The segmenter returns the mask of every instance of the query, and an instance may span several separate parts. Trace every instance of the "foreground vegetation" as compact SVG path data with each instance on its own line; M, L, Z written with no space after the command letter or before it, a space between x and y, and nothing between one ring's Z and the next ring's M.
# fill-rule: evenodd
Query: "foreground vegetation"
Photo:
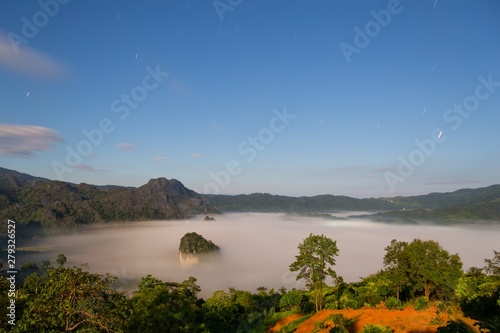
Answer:
M268 290L262 286L256 293L233 289L216 291L207 299L199 298L200 289L193 276L182 282L164 282L150 275L142 278L137 290L130 298L112 288L117 279L108 274L104 275L93 274L77 267L64 267L66 260L64 255L59 255L54 263L45 260L42 265L26 264L21 271L23 282L16 286L15 299L16 303L15 326L2 319L0 332L247 332L265 332L278 321L293 314L301 314L297 319L283 326L279 332L292 332L315 313L322 310L373 308L381 308L397 311L410 304L417 310L425 310L431 303L442 313L461 312L476 320L483 331L500 332L500 252L494 252L493 258L485 260L485 267L470 269L463 273L459 255L450 254L435 242L416 239L409 243L394 240L387 246L383 269L355 283L346 283L334 270L335 258L339 253L336 242L322 235L310 235L298 246L298 254L289 269L298 272L297 279L305 279L309 290ZM329 332L344 332L356 319L336 314L314 324L316 333L328 326ZM463 322L443 322L438 332L468 332ZM11 296L2 292L0 299L3 318L7 318ZM364 327L363 332L391 332L373 323ZM0 286L4 291L11 288L9 281L1 275ZM334 285L326 286L325 279L329 276L334 278Z

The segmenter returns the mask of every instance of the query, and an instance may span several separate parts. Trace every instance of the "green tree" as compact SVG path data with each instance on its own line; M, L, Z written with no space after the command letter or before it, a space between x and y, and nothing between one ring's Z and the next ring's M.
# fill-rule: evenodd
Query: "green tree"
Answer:
M96 332L119 332L125 327L129 313L125 297L111 288L111 283L116 279L108 274L104 276L89 273L77 268L58 268L50 271L39 292L28 300L23 315L16 325L15 332L71 332L75 331Z
M241 310L240 305L233 301L231 295L222 290L217 290L210 296L202 306L204 310L204 320L206 325L210 332L218 332L222 333L227 332L235 332L240 320L240 316Z
M397 300L401 300L400 299L401 290L410 284L409 278L408 274L410 261L407 255L408 242L399 242L395 239L393 239L388 247L385 248L386 254L384 257L384 263L385 271L389 279L395 288L396 290L396 296Z
M454 291L459 279L462 275L462 262L457 254L450 254L440 246L438 242L430 240L426 241L416 239L410 243L408 248L410 259L410 275L414 290L424 290L424 295L428 300L433 292L441 299L447 298L453 295Z
M458 254L450 254L440 246L438 242L430 240L424 241L415 238L411 243L392 241L390 245L386 248L386 254L384 258L384 264L386 270L397 286L396 294L399 295L399 289L403 287L407 287L413 296L423 294L428 300L432 293L441 299L448 298L454 296L454 291L459 279L462 275L462 264Z
M59 254L56 259L56 263L60 269L61 268L62 268L67 261L67 259L65 255L63 254Z
M51 260L45 260L44 262L43 260L40 270L42 274L42 275L47 276L50 269L53 269L53 267L50 261Z
M335 257L338 256L338 250L336 242L329 238L323 235L314 235L311 233L302 243L298 245L299 253L296 257L296 259L289 267L292 272L298 271L297 279L305 279L308 287L313 291L315 301L316 311L320 311L323 307L323 289L325 285L325 279L328 277L336 278L336 272L330 267L335 265Z
M298 311L303 309L304 304L308 301L306 296L303 291L298 290L293 288L281 296L279 306L281 311Z
M34 272L25 279L23 285L23 291L28 292L26 293L36 295L40 292L42 285L42 280L40 276L37 272Z
M486 266L484 270L477 268L472 268L461 278L456 290L456 295L460 301L461 307L465 314L470 317L478 320L478 325L481 329L493 332L500 332L500 272L499 268L500 264L500 253L495 251L493 259L485 259Z
M201 289L196 284L196 279L191 277L181 283L171 282L165 282L148 275L142 278L139 287L139 292L133 296L131 301L132 305L132 312L129 327L129 331L143 333L178 332L203 332L201 321L201 309L198 303L197 295Z
M494 257L491 259L484 259L484 260L486 264L485 270L487 274L493 275L499 277L500 277L500 252L494 251Z

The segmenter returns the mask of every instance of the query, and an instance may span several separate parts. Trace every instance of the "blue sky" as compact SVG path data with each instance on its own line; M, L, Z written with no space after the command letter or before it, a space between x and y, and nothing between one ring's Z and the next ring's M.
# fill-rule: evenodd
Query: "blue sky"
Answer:
M7 0L0 3L0 166L43 177L79 183L139 186L155 177L175 178L201 193L241 193L264 192L289 195L343 194L358 197L373 197L420 194L486 186L499 183L500 158L498 125L500 121L500 6L497 1L284 1L221 0L217 1L100 1L58 0L22 1Z

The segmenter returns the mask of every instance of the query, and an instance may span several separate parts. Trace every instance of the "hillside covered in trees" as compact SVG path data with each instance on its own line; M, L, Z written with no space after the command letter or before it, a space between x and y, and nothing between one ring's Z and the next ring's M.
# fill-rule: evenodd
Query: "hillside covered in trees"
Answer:
M488 187L475 189L463 189L447 193L431 193L426 195L403 197L358 199L345 196L323 195L308 197L292 197L259 193L244 195L206 195L210 202L222 211L247 212L275 212L298 213L326 213L334 211L373 211L378 213L361 216L379 221L404 223L422 221L432 221L438 223L463 223L490 222L500 222L500 185L493 185Z
M456 223L500 223L500 185L493 185L485 188L473 189L464 189L449 193L432 193L427 195L404 197L359 199L345 196L323 195L308 197L292 197L257 193L246 195L201 195L187 188L179 180L162 178L152 179L146 184L137 188L110 185L98 186L54 181L21 173L11 170L0 168L0 219L15 219L20 226L29 224L29 230L21 230L20 234L38 232L43 229L47 233L63 232L81 225L104 222L113 222L147 220L184 219L196 214L238 211L243 212L278 212L308 214L327 214L334 211L373 211L374 213L362 217L384 222L407 223L426 221L445 224Z
M10 219L15 220L20 224L26 224L30 222L40 224L44 230L52 233L72 229L80 225L103 222L172 219L182 219L198 213L217 212L215 208L209 205L206 197L186 188L180 181L173 179L169 180L165 178L152 179L146 184L137 188L110 186L99 187L82 183L77 185L65 182L47 180L3 169L0 173L0 218L4 220Z

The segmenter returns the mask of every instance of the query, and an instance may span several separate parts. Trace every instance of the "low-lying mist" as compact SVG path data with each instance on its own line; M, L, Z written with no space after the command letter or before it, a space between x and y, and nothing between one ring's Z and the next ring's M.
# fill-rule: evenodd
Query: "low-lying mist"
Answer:
M500 226L451 226L383 224L364 220L328 220L319 218L256 213L237 213L215 216L216 221L204 221L201 216L186 221L151 221L110 224L94 226L76 235L49 237L46 242L57 247L57 253L64 253L68 259L67 266L80 266L87 263L93 273L110 273L119 277L119 286L124 289L135 290L140 278L150 274L164 281L181 281L190 276L196 277L202 289L201 296L206 297L216 290L231 287L252 291L261 285L270 288L304 288L303 281L297 282L288 267L298 253L297 245L311 233L325 235L337 241L339 252L335 269L348 283L376 272L383 267L384 248L393 240L410 241L416 238L437 240L450 253L459 253L466 269L471 266L484 267L483 259L492 257L494 249L499 251ZM192 265L181 265L178 256L179 242L184 233L195 231L222 248L220 253L206 256L200 263ZM336 217L343 215L335 212Z

